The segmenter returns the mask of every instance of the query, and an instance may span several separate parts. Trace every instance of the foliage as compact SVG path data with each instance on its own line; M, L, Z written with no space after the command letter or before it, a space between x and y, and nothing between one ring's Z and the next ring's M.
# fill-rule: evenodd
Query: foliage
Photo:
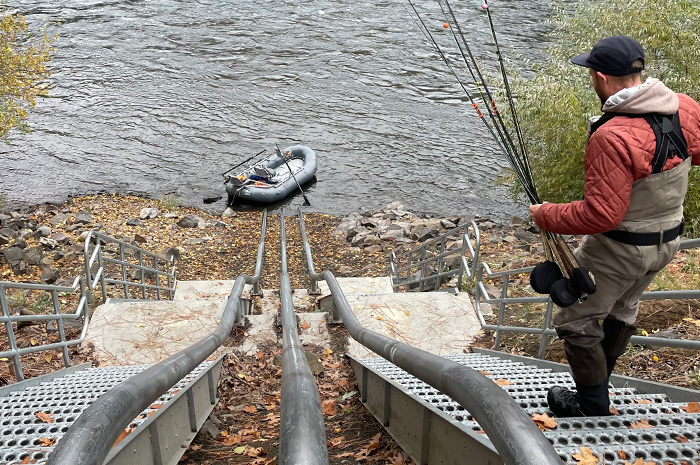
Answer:
M37 97L47 96L47 88L44 81L50 74L47 66L54 38L49 37L43 31L35 37L30 31L29 26L23 16L7 10L0 4L0 137L7 141L9 131L15 127L23 131L28 131L26 120L28 109L35 106Z
M599 39L612 35L629 35L639 40L646 52L646 75L659 78L670 88L687 94L698 100L700 96L700 30L696 27L700 22L700 4L696 1L658 0L615 0L580 2L573 6L560 0L555 0L554 28L551 34L552 44L547 51L551 55L551 59L533 66L535 78L517 77L512 84L513 94L518 96L518 115L526 141L539 194L545 200L555 202L568 202L581 198L584 185L583 155L585 150L588 117L600 114L600 103L592 87L587 70L570 64L571 56L590 50ZM685 205L686 231L694 236L700 233L700 175L695 168L690 177L690 186Z
M181 203L181 199L177 195L171 194L163 194L165 195L159 196L158 200L162 203L163 207L166 211L172 211L180 207Z

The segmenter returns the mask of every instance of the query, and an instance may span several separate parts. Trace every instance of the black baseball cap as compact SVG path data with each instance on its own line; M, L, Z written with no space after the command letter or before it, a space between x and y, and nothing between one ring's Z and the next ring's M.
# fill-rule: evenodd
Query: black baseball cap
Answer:
M589 68L611 76L622 76L641 72L644 68L644 51L640 43L628 36L612 36L601 40L595 44L590 53L585 53L578 55L571 59L571 63L577 65ZM634 67L633 63L640 59L642 63L642 67Z

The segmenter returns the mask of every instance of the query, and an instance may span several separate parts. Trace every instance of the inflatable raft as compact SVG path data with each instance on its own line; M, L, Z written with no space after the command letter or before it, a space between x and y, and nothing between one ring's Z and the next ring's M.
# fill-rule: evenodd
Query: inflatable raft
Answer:
M307 146L297 145L286 148L280 152L284 159L277 154L273 154L255 163L236 175L226 177L225 188L228 195L228 206L237 203L270 203L282 200L294 192L300 192L297 182L301 185L311 180L315 175L317 168L317 164L315 152Z

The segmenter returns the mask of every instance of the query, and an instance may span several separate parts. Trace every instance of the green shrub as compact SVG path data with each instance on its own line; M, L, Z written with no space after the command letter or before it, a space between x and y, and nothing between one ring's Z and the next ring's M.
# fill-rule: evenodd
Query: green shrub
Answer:
M543 200L562 203L580 199L583 193L584 181L583 157L586 143L588 117L601 114L599 101L593 89L587 70L568 63L574 55L590 50L599 39L612 35L628 35L636 38L643 45L646 55L646 69L642 77L652 76L659 78L671 89L688 94L696 100L700 99L700 30L700 3L695 1L659 0L615 0L580 2L574 7L556 0L551 37L553 45L547 50L552 59L533 65L534 78L516 77L512 83L513 94L517 96L518 117L524 134L538 191ZM689 191L685 201L686 235L700 236L700 174L697 169L692 169Z

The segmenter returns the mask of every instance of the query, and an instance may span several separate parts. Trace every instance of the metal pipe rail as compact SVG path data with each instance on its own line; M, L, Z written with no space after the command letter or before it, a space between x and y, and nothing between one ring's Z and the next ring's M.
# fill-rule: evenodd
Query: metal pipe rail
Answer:
M397 291L399 287L404 286L407 292L411 285L417 285L419 291L423 291L426 282L436 280L436 287L439 288L442 280L450 276L458 276L458 288L462 287L464 275L470 280L475 276L478 264L480 241L480 232L475 222L471 220L470 224L464 224L418 246L397 255L392 250L389 265L389 272L394 290ZM460 251L460 265L458 269L443 271L444 258L457 253L457 250L445 250L447 239L454 237L463 242ZM437 273L429 276L425 276L426 267L431 265L437 261ZM440 244L436 254L428 256L429 249L433 246ZM413 269L420 271L420 276L416 278L411 278ZM472 245L469 235L470 229L474 233L474 245ZM413 262L413 257L417 254L421 257L417 262ZM471 257L471 264L467 261L466 254L467 250ZM406 264L402 265L404 259ZM401 275L405 272L405 276Z
M364 328L355 317L334 275L329 270L319 274L314 272L313 261L307 239L301 212L299 212L300 228L308 267L313 279L325 280L330 290L336 308L347 330L354 339L392 363L451 397L469 412L484 430L506 465L539 465L562 464L561 460L553 447L516 401L484 375L468 367L403 343Z
M282 330L283 340L281 392L281 406L279 461L280 465L328 465L328 457L325 428L320 397L315 378L310 369L302 346L299 340L296 318L293 306L291 287L287 266L286 227L283 207L280 211L281 237L280 251L281 261L280 289Z
M141 289L141 298L147 299L146 290L156 290L156 299L161 300L161 291L167 292L169 301L173 298L176 284L176 270L174 257L164 258L135 246L111 237L97 231L91 231L85 241L84 258L86 281L90 290L94 290L99 282L101 289L103 303L107 298L106 284L114 284L122 286L126 300L131 298L129 287L136 287ZM112 243L119 245L119 259L106 257L103 253L103 244ZM113 264L119 266L121 270L121 279L112 279L105 276L105 264ZM127 270L134 270L140 273L140 283L128 279ZM138 264L130 263L126 258L127 252L136 255L138 259ZM155 284L146 284L146 274L151 274L155 280ZM98 268L93 275L92 268L97 260ZM164 287L161 283L161 275L165 278L167 284ZM89 249L94 242L92 253ZM149 261L153 266L145 265ZM165 269L158 267L162 263Z
M213 332L196 343L123 382L100 397L81 414L59 442L48 458L47 465L102 465L117 438L136 416L155 401L214 352L227 338L234 324L241 320L242 307L240 298L246 284L253 284L260 279L264 254L264 243L267 220L267 210L264 210L254 276L242 275L237 277L228 298L220 323Z
M499 350L502 333L507 332L526 334L537 334L541 335L538 353L538 359L544 359L549 336L557 336L556 330L550 328L550 324L554 306L549 296L508 298L508 287L511 276L530 272L535 267L527 267L496 272L491 271L487 263L481 262L478 267L476 293L474 300L476 312L483 329L495 331L496 335L494 343L495 350ZM537 303L546 303L543 325L539 328L511 326L504 325L506 307L510 304L534 304ZM667 347L700 350L700 341L636 335L631 338L630 343ZM648 291L643 293L640 300L691 299L700 299L700 290L672 290L670 291ZM489 304L498 305L498 324L486 324L481 309L482 301ZM503 280L500 298L493 298L489 296L483 283L484 279L492 279L499 278ZM690 239L680 242L680 250L685 250L700 247L700 239Z

